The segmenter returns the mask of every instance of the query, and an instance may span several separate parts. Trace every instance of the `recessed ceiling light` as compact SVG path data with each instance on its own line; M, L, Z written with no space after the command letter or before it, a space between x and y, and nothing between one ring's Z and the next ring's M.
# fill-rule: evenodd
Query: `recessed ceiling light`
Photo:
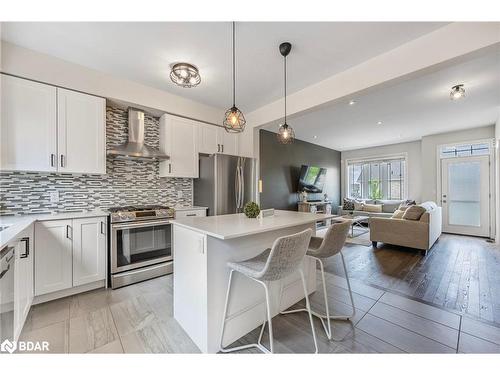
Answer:
M315 135L312 137L315 139L317 139L317 136Z
M350 99L349 104L351 106L357 103L356 102L355 100L351 100Z
M382 121L378 121L377 124L378 125L382 125Z
M462 98L465 97L465 89L463 84L459 84L452 87L450 94L450 99L453 100L457 100Z

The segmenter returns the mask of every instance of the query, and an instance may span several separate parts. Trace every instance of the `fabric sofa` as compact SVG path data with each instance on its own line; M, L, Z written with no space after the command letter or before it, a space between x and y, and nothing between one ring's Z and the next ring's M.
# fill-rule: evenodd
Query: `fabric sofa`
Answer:
M442 216L441 207L439 207L433 202L426 202L418 205L426 209L419 220L409 220L393 218L372 217L369 219L370 235L370 239L375 248L379 242L418 249L425 255L442 233Z
M343 209L343 206L339 206L337 211L338 215L345 216L343 215L357 216L380 217L391 218L391 217L395 211L399 207L401 203L405 202L405 200L364 200L363 202L370 204L375 204L382 205L382 212L370 212L358 210L347 210Z

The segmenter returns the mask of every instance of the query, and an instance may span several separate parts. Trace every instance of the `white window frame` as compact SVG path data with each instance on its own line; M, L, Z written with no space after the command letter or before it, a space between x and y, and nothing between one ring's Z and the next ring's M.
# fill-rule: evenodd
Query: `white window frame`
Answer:
M396 159L404 159L405 163L404 173L403 192L403 196L402 200L408 199L408 176L409 166L408 155L407 151L402 153L381 155L370 157L365 157L345 159L344 164L344 173L345 179L344 185L345 197L349 198L349 165L356 163L364 163L378 161L382 161Z

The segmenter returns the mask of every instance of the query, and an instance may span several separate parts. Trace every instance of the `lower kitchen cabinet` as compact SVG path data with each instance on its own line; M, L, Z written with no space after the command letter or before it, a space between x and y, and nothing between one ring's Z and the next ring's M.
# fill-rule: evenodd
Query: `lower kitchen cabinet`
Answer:
M33 301L34 294L33 285L33 277L34 273L33 266L33 256L34 258L33 248L34 228L32 224L28 228L21 232L15 246L15 251L16 257L15 261L14 286L14 338L17 340L21 332Z
M35 236L36 240L35 249L35 296L41 295L72 287L72 220L56 220L52 221L37 222L35 225Z
M83 219L73 219L73 255L72 259L73 263L73 287L105 279L106 265L106 227L104 218L87 218Z
M58 220L37 222L35 226L35 295L38 296L106 279L106 217L100 217L68 220Z

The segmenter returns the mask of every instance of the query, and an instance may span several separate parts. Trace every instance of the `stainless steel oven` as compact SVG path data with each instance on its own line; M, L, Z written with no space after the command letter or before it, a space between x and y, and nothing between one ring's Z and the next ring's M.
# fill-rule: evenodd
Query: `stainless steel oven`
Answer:
M174 213L163 207L147 207L119 208L123 211L116 211L111 214L110 227L110 263L111 283L112 289L173 272L172 257L172 237L170 219Z

